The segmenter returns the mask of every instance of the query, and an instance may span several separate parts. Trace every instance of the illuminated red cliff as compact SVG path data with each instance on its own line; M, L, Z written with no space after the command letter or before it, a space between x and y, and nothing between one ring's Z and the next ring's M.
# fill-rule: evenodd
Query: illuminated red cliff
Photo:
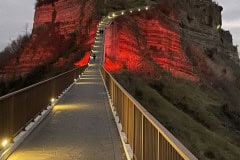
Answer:
M176 30L166 23L157 17L153 15L151 11L147 11L146 13L136 14L132 16L130 15L119 18L109 26L106 32L106 41L105 45L106 59L105 67L110 71L119 71L125 68L132 72L138 73L142 73L146 75L156 77L154 76L160 75L156 66L159 66L163 69L172 73L172 75L183 78L196 81L199 79L191 64L185 54L181 45L180 31Z
M40 3L36 6L36 10L34 19L33 30L32 35L30 41L18 55L18 56L11 59L5 66L0 69L0 75L1 79L9 80L15 77L23 76L31 71L35 68L41 66L47 66L53 70L58 69L66 69L69 67L73 66L76 61L83 57L85 53L89 51L94 38L95 34L96 27L99 19L96 15L96 11L95 6L96 4L94 0L80 0L60 0L51 2Z
M157 5L153 5L150 10L145 10L140 12L136 9L131 13L129 12L113 21L106 31L106 37L105 48L106 60L105 67L112 72L118 72L124 69L136 74L141 74L152 77L157 77L161 75L161 70L165 70L174 76L194 81L204 80L211 81L219 76L223 76L229 80L233 78L232 68L229 67L230 63L238 65L239 61L236 46L233 46L231 34L227 31L217 28L222 25L221 18L221 14L222 8L210 0L198 1L189 1L185 2L171 0L173 1L162 1ZM222 74L225 69L227 74ZM219 62L220 59L226 62Z
M122 69L127 69L132 72L152 77L160 77L162 70L166 71L177 77L195 81L212 78L210 76L222 76L226 71L226 77L231 77L231 70L228 66L229 64L225 61L223 68L216 65L209 65L213 56L226 57L230 62L238 63L237 51L236 47L232 45L232 38L229 32L222 30L217 30L217 26L221 26L221 14L222 8L210 0L190 0L180 1L174 0L164 1L159 1L153 2L152 7L147 11L134 11L133 14L127 14L118 18L107 28L105 48L106 54L106 62L105 66L111 71L118 71ZM1 80L8 80L20 78L33 71L35 68L40 66L51 72L61 72L77 65L83 65L84 60L79 60L89 58L90 48L93 43L97 24L101 16L115 9L133 7L137 5L146 5L146 3L133 0L126 0L122 1L114 0L105 1L87 0L44 0L37 3L32 35L29 43L23 48L19 54L0 68L0 76ZM222 68L217 70L211 71L212 68ZM202 51L200 55L196 55L200 49ZM195 57L201 57L200 61Z

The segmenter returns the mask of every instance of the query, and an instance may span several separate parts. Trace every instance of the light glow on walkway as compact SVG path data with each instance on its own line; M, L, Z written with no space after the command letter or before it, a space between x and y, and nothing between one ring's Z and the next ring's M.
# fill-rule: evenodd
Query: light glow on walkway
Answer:
M3 148L7 146L9 143L10 142L6 139L4 139L1 144L1 145Z

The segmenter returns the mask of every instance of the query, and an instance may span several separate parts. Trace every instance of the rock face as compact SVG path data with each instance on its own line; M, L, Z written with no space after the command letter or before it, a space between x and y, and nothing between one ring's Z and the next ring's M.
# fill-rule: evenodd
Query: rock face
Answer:
M197 1L198 0L191 1L185 0L185 5L180 3L176 4L179 5L179 24L181 32L181 42L186 54L192 63L194 67L198 70L198 73L203 81L207 81L211 84L219 79L224 79L230 82L232 82L238 78L239 76L237 69L239 65L239 59L236 46L233 46L232 37L229 31L225 31L221 29L222 23L222 18L221 13L223 8L211 0L207 0Z
M9 63L0 68L0 78L3 80L9 80L15 77L23 76L30 72L37 66L48 66L56 68L66 66L73 66L77 59L84 57L85 53L89 53L91 44L93 43L97 24L100 17L100 13L107 12L110 6L114 9L150 4L153 4L150 10L143 12L136 11L130 15L126 15L118 19L107 29L105 50L106 52L106 67L112 71L117 71L124 68L130 71L152 77L160 77L162 69L169 72L174 76L196 81L209 78L212 75L223 76L229 80L234 80L233 70L228 66L233 62L238 65L237 48L232 45L232 38L230 33L221 29L221 14L222 8L210 0L172 0L164 1L160 0L152 1L123 0L125 1L113 0L101 1L91 0L56 0L48 1L46 0L39 3L36 7L32 36L30 41L22 50L17 57L12 58ZM201 49L200 62L196 58L196 53ZM214 70L220 63L223 64L221 68L222 71ZM216 63L216 65L210 65L205 63L206 59L210 62Z
M30 42L25 47L17 57L11 59L9 63L0 69L0 79L9 80L15 77L23 76L32 71L36 67L44 65L50 65L54 67L63 67L68 65L73 65L77 58L75 57L83 57L85 52L90 49L90 46L93 40L98 20L98 17L96 17L95 4L94 0L59 0L57 1L42 3L36 6L36 10L34 19L33 30Z
M152 14L145 13L141 13L133 16L127 16L120 18L115 22L107 29L106 38L106 68L110 71L119 71L126 67L129 71L137 73L142 73L146 75L155 77L155 76L159 75L158 71L157 66L172 73L172 75L196 81L199 79L194 70L191 64L185 54L181 45L180 33L179 30L172 29L170 25L159 19Z
M36 8L36 11L34 19L34 29L38 28L47 23L51 23L56 24L55 30L61 35L65 35L65 38L69 38L69 35L74 32L82 33L85 34L86 30L89 29L88 23L90 22L93 17L93 15L95 11L95 4L94 0L80 0L82 1L76 0L65 1L63 0L59 0L55 2L45 5L40 6Z
M228 59L230 63L238 64L239 60L236 47L232 43L232 38L230 33L221 29L222 22L221 19L221 14L222 8L210 0L204 0L200 1L194 0L190 0L178 1L172 0L170 1L159 1L159 3L152 6L150 10L138 12L137 10L122 17L116 19L108 28L106 34L106 42L105 46L106 62L105 66L109 71L116 72L122 70L123 68L135 73L156 76L160 75L157 68L159 67L169 72L174 76L190 80L197 81L201 79L204 80L212 74L216 76L220 76L218 63L221 63L222 67L219 67L223 70L227 70L228 75L224 76L230 80L231 70L226 63L222 65L223 60L214 62L211 58L216 57L224 57ZM202 50L201 58L197 60L195 53L199 53L199 50Z

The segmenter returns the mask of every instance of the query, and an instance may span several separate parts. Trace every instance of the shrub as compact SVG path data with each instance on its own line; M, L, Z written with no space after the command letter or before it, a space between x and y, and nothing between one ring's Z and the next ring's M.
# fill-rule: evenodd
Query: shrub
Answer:
M19 35L17 39L12 41L11 44L10 44L1 52L0 53L0 67L7 63L9 60L11 58L15 56L20 53L21 50L24 49L25 45L29 42L31 36L28 34L24 34L26 35Z
M35 8L36 7L41 6L42 5L56 2L58 0L36 0Z

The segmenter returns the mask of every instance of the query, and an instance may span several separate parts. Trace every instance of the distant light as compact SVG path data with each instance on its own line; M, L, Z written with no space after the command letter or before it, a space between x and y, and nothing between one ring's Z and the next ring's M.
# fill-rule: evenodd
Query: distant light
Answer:
M220 24L217 26L217 30L220 30L221 29L221 25Z
M99 51L92 51L93 53L97 53Z
M52 98L51 101L53 104L55 102L55 98Z
M134 11L130 10L130 14L131 13Z
M141 10L139 7L138 11L140 12Z
M3 146L1 147L6 147L8 145L9 141L6 139L4 139L1 144Z
M115 17L116 16L114 12L112 15L112 17Z
M150 8L148 6L144 9L148 10Z
M124 15L124 12L122 10L121 14Z

